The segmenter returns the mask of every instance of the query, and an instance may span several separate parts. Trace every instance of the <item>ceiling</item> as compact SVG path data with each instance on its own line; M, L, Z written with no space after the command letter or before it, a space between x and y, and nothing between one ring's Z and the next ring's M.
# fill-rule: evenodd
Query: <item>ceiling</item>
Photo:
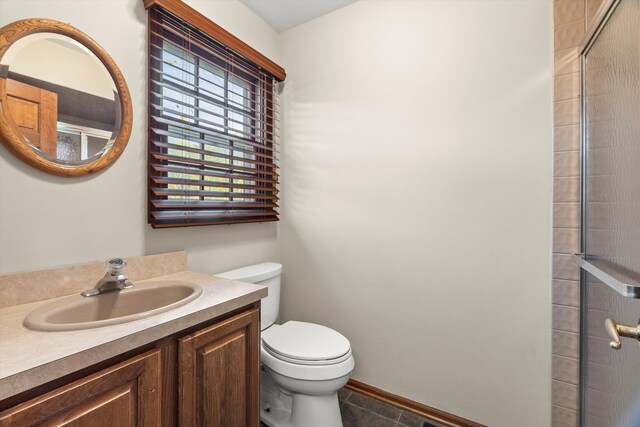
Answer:
M300 24L311 20L348 5L357 0L239 0L255 13L261 17L272 27L279 32L287 30Z

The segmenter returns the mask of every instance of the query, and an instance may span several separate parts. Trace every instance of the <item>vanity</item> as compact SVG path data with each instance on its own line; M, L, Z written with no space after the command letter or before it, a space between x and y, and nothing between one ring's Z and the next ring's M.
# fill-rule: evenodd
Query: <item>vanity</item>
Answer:
M55 425L110 426L192 426L199 425L222 426L257 426L259 422L259 339L260 299L267 295L266 287L186 271L186 253L176 252L129 259L129 279L139 288L190 283L203 292L181 306L136 320L85 329L45 331L27 329L22 322L30 313L71 297L65 296L92 287L100 277L101 263L0 276L0 299L5 306L0 308L0 426ZM44 290L46 299L26 302L37 288ZM116 296L129 290L110 292Z

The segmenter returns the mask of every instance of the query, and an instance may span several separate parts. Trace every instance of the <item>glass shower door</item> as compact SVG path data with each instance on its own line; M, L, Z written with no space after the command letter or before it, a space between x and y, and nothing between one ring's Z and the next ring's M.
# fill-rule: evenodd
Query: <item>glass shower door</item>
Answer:
M582 129L583 140L582 191L582 255L574 257L581 267L582 311L581 340L581 426L586 427L640 427L640 246L640 0L613 1L607 15L582 52L582 86L583 92Z

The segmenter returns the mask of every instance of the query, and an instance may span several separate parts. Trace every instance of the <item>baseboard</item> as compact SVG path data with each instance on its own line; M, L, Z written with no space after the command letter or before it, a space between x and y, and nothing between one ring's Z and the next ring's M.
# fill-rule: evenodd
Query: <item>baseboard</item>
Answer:
M344 388L348 389L413 413L422 417L427 418L449 427L487 427L480 424L437 409L428 406L385 391L355 380L350 379Z

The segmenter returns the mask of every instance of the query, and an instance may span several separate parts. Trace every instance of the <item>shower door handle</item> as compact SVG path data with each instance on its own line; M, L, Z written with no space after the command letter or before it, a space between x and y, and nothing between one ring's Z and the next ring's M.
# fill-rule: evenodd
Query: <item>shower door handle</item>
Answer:
M628 297L640 299L640 284L636 283L626 283L623 281L617 279L611 275L613 272L608 272L603 269L604 266L595 265L601 262L593 257L589 257L582 253L572 255L572 260L581 268L589 273L622 295Z
M611 338L610 347L616 350L620 349L622 345L620 337L632 338L638 340L640 343L640 324L635 327L622 324L618 324L611 319L606 319L605 324L605 328L608 334Z

